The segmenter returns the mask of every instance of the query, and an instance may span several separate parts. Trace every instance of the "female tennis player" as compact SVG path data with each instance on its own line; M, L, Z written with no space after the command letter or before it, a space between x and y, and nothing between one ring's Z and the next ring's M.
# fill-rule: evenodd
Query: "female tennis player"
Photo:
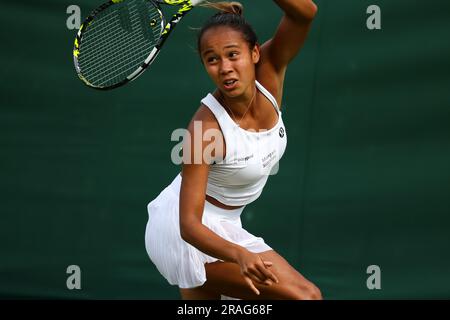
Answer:
M169 283L179 287L182 299L219 299L224 296L240 299L321 299L320 290L311 282L306 279L259 237L252 235L242 227L240 217L246 205L254 201L259 197L268 178L285 151L287 137L280 110L285 74L288 64L297 55L305 40L318 7L310 0L275 0L276 4L284 11L284 15L272 39L260 46L254 31L243 17L241 4L235 2L208 4L220 10L208 20L199 33L198 49L204 68L218 89L203 99L188 128L189 133L183 142L183 161L182 170L168 186L148 205L149 219L146 230L146 248L150 258Z

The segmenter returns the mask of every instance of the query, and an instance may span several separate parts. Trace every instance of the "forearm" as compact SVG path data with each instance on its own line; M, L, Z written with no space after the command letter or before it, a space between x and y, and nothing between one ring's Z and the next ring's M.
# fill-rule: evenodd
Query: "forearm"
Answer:
M224 239L199 222L189 223L191 224L180 225L181 235L184 240L201 251L211 256L224 261L233 262L237 262L240 251L244 249L240 246L235 244Z
M274 0L280 8L284 11L285 15L297 21L304 20L312 20L316 14L317 8L314 2L310 0Z

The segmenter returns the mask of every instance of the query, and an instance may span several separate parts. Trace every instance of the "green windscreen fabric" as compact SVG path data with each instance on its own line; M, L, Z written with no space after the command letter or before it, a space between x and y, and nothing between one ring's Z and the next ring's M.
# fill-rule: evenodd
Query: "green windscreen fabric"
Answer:
M305 45L288 69L284 86L282 114L289 142L277 174L270 178L260 198L245 208L242 217L243 225L254 234L260 236L307 278L317 285L326 299L379 299L450 298L450 82L449 1L332 1L316 0L319 10ZM3 3L0 18L2 30L0 105L0 298L115 299L179 299L178 289L168 284L148 258L144 243L144 233L147 221L147 204L167 186L181 168L171 162L171 152L179 141L171 141L172 131L187 126L203 97L215 88L196 55L196 31L213 11L197 7L183 19L166 43L155 63L137 80L118 90L102 92L85 87L77 77L73 66L72 51L76 31L66 28L67 8L73 2L50 0L35 2L21 0ZM272 36L283 12L272 1L245 0L245 15L257 32L261 43ZM374 3L381 9L381 30L369 30L366 25L368 7ZM80 289L68 290L68 266L76 265L81 269ZM368 289L368 266L379 266L380 289ZM82 18L102 2L78 0Z

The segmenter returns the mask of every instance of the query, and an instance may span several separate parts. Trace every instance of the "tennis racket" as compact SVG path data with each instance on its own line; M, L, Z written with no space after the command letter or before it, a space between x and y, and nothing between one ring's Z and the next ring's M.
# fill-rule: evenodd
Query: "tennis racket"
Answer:
M110 0L93 11L86 19L80 27L75 40L73 55L76 72L81 80L90 87L104 90L116 88L125 84L135 79L144 72L149 65L155 60L168 36L181 19L197 4L204 0ZM159 4L163 4L180 7L167 23Z

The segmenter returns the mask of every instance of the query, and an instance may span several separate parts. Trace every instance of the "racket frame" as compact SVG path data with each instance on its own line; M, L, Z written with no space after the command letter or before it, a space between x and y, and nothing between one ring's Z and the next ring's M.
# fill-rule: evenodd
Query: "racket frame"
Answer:
M162 31L155 47L152 49L147 57L139 67L122 81L110 86L100 86L90 83L82 74L78 59L80 46L81 45L84 33L88 30L90 24L98 14L113 5L127 0L110 0L92 11L80 27L77 33L74 44L73 53L74 66L78 76L83 83L92 88L100 90L110 90L124 85L138 78L156 58L160 52L163 45L171 32L181 20L193 7L191 0L145 0L151 3L157 10L161 18L161 29ZM159 4L162 4L181 7L176 13L172 15L171 19L167 23Z

